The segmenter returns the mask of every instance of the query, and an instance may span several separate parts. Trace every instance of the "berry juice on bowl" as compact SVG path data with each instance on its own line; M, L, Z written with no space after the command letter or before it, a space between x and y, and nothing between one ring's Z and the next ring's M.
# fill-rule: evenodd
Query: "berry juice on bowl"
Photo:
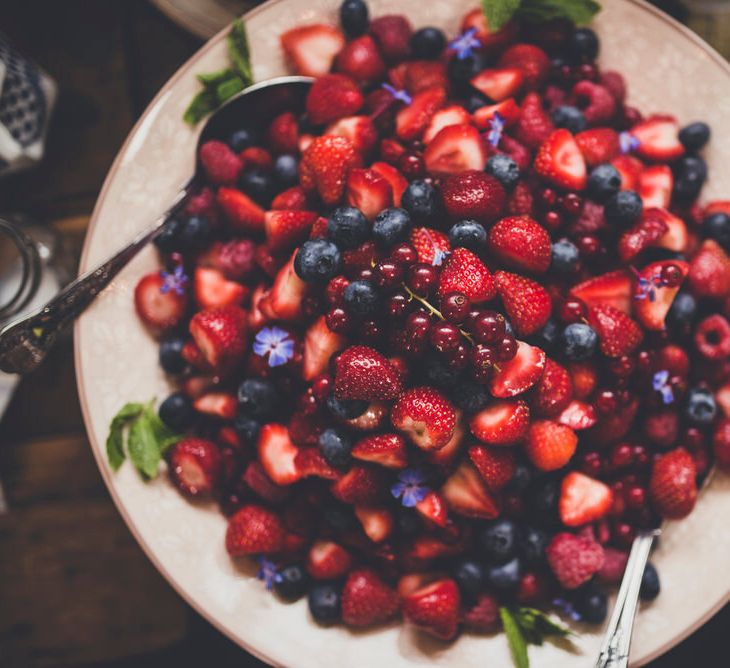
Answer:
M282 602L305 598L310 619L321 625L369 629L400 622L446 644L463 635L505 632L514 653L545 635L565 635L572 620L599 626L604 621L611 587L620 580L635 531L689 515L709 467L729 460L728 405L730 204L702 198L709 127L699 120L681 125L670 113L645 113L627 104L623 75L601 67L597 34L562 18L534 24L518 13L498 31L490 30L481 9L467 12L455 34L396 15L379 16L352 0L341 7L340 22L300 25L281 34L281 47L293 72L315 77L303 110L286 111L262 129L245 127L203 145L199 155L207 179L158 241L159 267L139 279L133 294L137 315L159 343L159 362L174 390L157 405L132 403L120 412L112 430L110 462L120 468L126 454L147 479L164 470L185 498L214 500L228 520L221 543L234 563L255 561L261 588ZM646 600L659 596L660 572L649 566L641 589ZM146 433L157 454L139 447Z

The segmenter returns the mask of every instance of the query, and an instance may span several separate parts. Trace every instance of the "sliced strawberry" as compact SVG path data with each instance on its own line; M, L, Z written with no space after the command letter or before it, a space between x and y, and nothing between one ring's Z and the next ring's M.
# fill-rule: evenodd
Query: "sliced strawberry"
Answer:
M298 152L299 129L299 124L295 114L289 111L281 114L274 118L268 129L267 136L270 146L275 153L294 154Z
M689 272L689 282L692 292L699 297L721 298L730 294L730 258L720 245L714 239L706 239L692 259Z
M417 511L421 516L440 527L445 527L448 522L448 513L444 499L438 493L431 491L426 495L424 499L417 503L415 507Z
M534 392L532 402L532 408L536 414L545 417L551 417L560 413L569 403L573 395L573 383L569 372L562 366L551 359L547 358L544 372Z
M526 43L519 43L511 46L503 53L498 62L499 67L512 67L517 68L522 72L525 89L533 90L541 87L545 81L550 71L550 60L547 54L540 47Z
M617 248L619 257L625 262L630 262L638 255L647 248L658 245L660 239L668 232L669 228L666 222L660 217L649 214L645 211L640 220L629 229L623 232L619 240ZM650 211L658 211L658 209L650 209Z
M503 400L494 402L474 415L470 422L470 428L473 435L481 441L490 445L511 445L521 440L528 428L530 412L526 402L519 400Z
M289 250L308 238L310 230L318 216L317 212L295 210L289 211L266 211L265 218L265 230L268 244L273 252Z
M674 265L679 268L683 278L687 276L690 266L685 262L677 260L650 263L640 273L640 279L637 283L635 298L635 312L636 316L646 329L659 330L664 329L664 320L681 285L681 280L678 285L672 287L662 284L662 270L669 265Z
M470 80L471 85L488 98L496 102L502 101L516 95L523 83L523 74L521 70L515 67L508 67L497 69L485 69Z
M603 483L579 472L574 471L565 476L562 483L559 504L559 511L562 522L567 526L575 527L590 523L605 517L610 510L613 503L613 495L610 487Z
M454 461L461 451L465 432L460 412L456 410L456 422L452 436L445 446L437 450L429 451L427 455L428 461L437 466L444 467L449 467Z
M344 117L357 113L364 104L364 98L360 89L352 79L342 74L326 74L315 79L307 94L306 103L306 111L312 123L319 125L330 123Z
M246 233L259 232L264 229L264 210L250 198L238 189L225 187L220 187L217 193L217 201L227 221L234 230Z
M253 493L263 500L274 505L281 504L289 498L290 494L290 488L277 485L269 478L258 461L254 460L248 464L244 473L242 479Z
M546 271L550 265L551 259L551 243L550 236L546 230L534 220L528 216L512 216L503 219L496 223L489 231L488 241L491 252L502 262L508 266L526 271L542 273Z
M684 448L675 448L658 458L653 465L649 487L649 491L653 506L663 518L672 519L680 519L685 517L691 512L695 505L697 497L697 486L696 482L697 472L696 466L692 457Z
M301 473L295 464L295 460L299 450L291 441L286 427L280 424L270 423L262 426L260 430L257 447L259 460L264 470L272 481L280 485L289 485L300 479Z
M473 112L472 117L475 125L481 130L488 130L490 127L490 123L497 113L504 121L506 127L510 127L519 120L522 111L513 98L510 98L496 104L484 106L477 109Z
M423 142L428 143L445 127L466 123L469 123L471 119L469 112L459 105L451 105L436 112L432 117L423 135Z
M570 295L578 298L589 307L608 305L628 314L632 312L633 283L631 274L624 270L617 270L591 278L571 288Z
M560 187L572 190L582 190L586 187L587 173L585 161L578 145L570 132L564 129L558 129L550 135L546 141L541 145L534 163L535 169L541 176Z
M355 514L362 526L363 530L370 540L374 542L381 542L390 536L393 528L393 519L392 515L388 509L383 507L363 506L355 506Z
M620 155L611 160L611 163L619 173L621 178L621 190L631 190L636 191L638 188L639 178L642 172L645 168L643 163L636 157L629 155Z
M522 144L532 149L536 149L546 142L555 129L553 122L544 109L540 95L534 92L530 92L524 98L521 106L520 117L516 127L515 137Z
M414 444L423 450L437 450L445 446L452 437L456 422L456 413L450 401L439 392L429 387L415 387L407 390L400 395L393 406L391 413L391 422L395 428L407 434Z
M197 267L194 276L194 292L196 301L200 308L210 308L241 305L248 294L248 289L238 282L227 280L222 272L217 269Z
M546 362L546 354L539 348L518 340L518 348L517 353L513 359L506 362L501 362L499 370L495 370L489 383L489 390L494 397L507 398L523 393L538 382L543 374Z
M350 573L342 592L342 616L344 623L348 626L359 628L368 627L386 622L396 614L400 605L398 593L385 584L378 574L373 569L361 568Z
M689 243L689 236L686 225L682 219L676 216L665 209L657 208L652 208L644 211L644 216L650 216L661 219L667 225L667 230L663 236L658 240L657 245L662 248L665 248L674 252L681 253L687 250Z
M641 198L645 209L653 207L665 208L669 206L673 187L673 176L669 167L665 165L655 165L644 169L639 175L637 183L637 191Z
M282 34L280 38L283 49L299 74L316 77L325 75L331 70L335 57L345 47L345 37L340 31L330 25L322 24L314 24L294 28Z
M328 464L320 453L318 447L306 447L299 449L294 460L294 465L301 479L312 477L328 480L335 480L340 477L340 472L334 469Z
M370 168L353 168L348 174L346 190L346 203L360 210L371 222L379 212L384 209L393 206L393 190L390 182L376 171Z
M272 200L271 207L272 210L306 210L309 206L307 199L307 195L302 187L298 185L281 192Z
M309 382L327 370L332 355L346 347L347 342L346 338L331 331L327 326L325 317L321 316L308 329L304 338L302 377Z
M525 444L525 451L532 464L541 471L552 471L564 467L572 457L576 450L578 438L574 431L566 425L549 420L538 420L531 424Z
M403 87L412 95L431 87L438 86L444 88L448 88L448 77L445 63L441 61L427 60L412 60L405 63Z
M643 339L643 333L638 324L626 314L611 306L592 307L589 312L589 321L599 336L600 346L602 353L609 357L618 357L631 354L640 344Z
M679 124L674 117L667 115L653 115L633 126L630 131L633 137L637 139L639 143L636 152L639 156L650 160L663 161L670 161L684 154L684 148L679 139Z
M181 322L187 306L187 296L184 291L181 295L175 288L169 289L161 273L153 272L142 277L135 287L134 300L137 313L140 318L146 325L159 332L171 329Z
M515 40L519 31L518 23L513 20L506 23L503 27L496 31L490 28L483 10L479 7L467 12L462 20L461 27L461 32L465 32L473 29L475 37L481 42L482 46L491 52L503 48Z
M351 569L353 561L349 552L343 547L336 543L331 541L320 540L313 543L307 555L306 568L311 577L317 580L333 580L342 577Z
M398 434L387 433L367 436L356 443L351 452L352 457L359 460L377 464L387 468L402 469L407 466L408 460L405 440Z
M423 587L409 595L403 602L403 613L406 621L426 632L442 640L450 640L455 637L458 629L458 622L460 603L460 596L459 589L454 581L450 579L443 579Z
M533 334L541 329L550 317L552 306L550 298L544 287L535 281L516 274L500 271L495 274L497 290L509 317L518 334L526 336Z
M469 517L488 519L495 519L499 514L498 502L487 488L482 478L472 464L464 460L445 482L440 491L447 504L455 513Z
M307 191L317 191L326 205L334 205L340 200L344 192L348 173L351 168L359 166L360 158L353 143L346 137L331 135L315 137L303 153L300 163L300 179L302 187Z
M511 481L516 470L516 459L513 450L493 447L473 446L469 448L469 457L490 489L494 491L498 491Z
M335 384L335 394L338 399L343 400L389 401L395 399L402 390L402 380L399 373L389 360L376 350L367 346L351 346L338 356L336 361Z
M441 87L433 87L421 91L413 96L412 103L401 109L396 116L396 136L405 142L420 139L437 111L441 108L446 100L446 90Z
M170 450L168 470L172 481L183 494L194 497L207 495L213 492L218 486L221 480L222 472L222 460L220 450L216 444L207 440L196 438L186 438L175 444Z
M454 174L468 170L483 170L487 160L487 154L478 130L474 126L467 124L446 126L430 141L424 152L424 160L427 171L434 175Z
M297 276L293 265L295 252L286 264L281 268L276 277L267 300L267 307L274 318L287 321L296 320L301 314L302 300L307 291L307 285Z
M190 321L189 331L207 363L212 367L218 370L230 370L242 360L247 345L247 322L246 313L236 305L222 308L208 309L197 312Z
M332 485L332 495L341 502L359 505L371 505L377 503L383 491L383 483L380 471L376 467L359 465L355 465L351 469Z
M348 42L336 57L335 68L339 71L351 77L362 84L374 81L382 78L386 71L386 66L375 41L371 36L366 34Z
M467 170L459 173L446 176L441 183L441 193L444 207L451 220L474 219L484 224L492 223L500 217L504 209L506 194L503 186L499 180L483 171L477 170Z
M592 167L604 163L610 162L619 156L620 151L619 136L617 132L610 128L592 128L579 133L574 137L588 166Z
M588 429L597 423L597 419L596 412L593 406L582 401L574 400L564 409L557 419L559 423L567 426L576 431Z
M199 412L213 417L217 417L223 419L234 419L237 409L237 402L236 397L231 394L224 392L207 392L198 397L193 404L194 409Z
M251 297L251 308L248 317L248 324L250 329L258 329L272 318L268 311L268 306L269 290L264 284L260 284L254 290ZM262 306L266 307L266 312L262 310Z
M373 162L371 167L376 173L388 181L391 186L394 206L401 206L401 198L409 183L402 174L395 168L391 165L385 162Z
M225 543L227 552L233 557L253 554L278 552L284 547L286 530L279 516L272 511L255 504L247 504L241 508L230 518L226 532Z
M349 116L340 119L328 126L323 134L328 135L340 136L348 138L353 144L356 150L362 155L368 154L375 146L378 140L378 132L372 120L367 116Z

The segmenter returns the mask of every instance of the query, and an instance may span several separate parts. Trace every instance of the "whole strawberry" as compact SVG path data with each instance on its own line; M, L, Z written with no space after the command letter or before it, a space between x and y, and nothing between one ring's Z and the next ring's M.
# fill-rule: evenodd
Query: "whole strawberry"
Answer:
M306 110L312 122L319 125L329 123L340 118L353 115L361 108L364 102L363 96L359 88L351 78L341 74L328 74L316 79L309 90L306 101Z
M339 202L344 193L348 173L351 168L359 166L360 158L357 154L354 146L350 140L342 136L326 135L314 139L303 153L300 165L300 176L301 184L306 191L317 191L324 203L331 206Z
M502 219L491 228L488 238L489 247L492 253L503 263L508 266L525 271L540 273L545 272L551 264L551 241L548 232L529 216L510 216Z
M503 186L498 180L482 171L474 170L468 170L445 178L441 187L441 192L445 208L450 217L455 220L466 219L475 219L481 222L488 223L496 220L503 211L506 201L506 194Z
M261 553L272 553L280 551L284 547L285 535L285 528L278 515L264 507L253 504L248 504L239 509L229 520L225 541L227 551L232 556L238 556Z
M499 271L495 275L498 291L511 322L520 336L528 336L540 330L547 322L550 316L552 307L550 297L543 286L532 280L517 274Z
M213 492L220 482L222 471L222 462L220 450L216 444L204 439L194 438L186 438L175 444L169 452L169 472L171 478L180 491L189 496L202 496Z
M589 313L589 320L599 337L601 351L608 357L619 357L630 354L641 344L643 337L642 330L634 320L621 311L611 306L602 306L592 308Z
M460 603L460 593L458 587L452 579L443 579L424 586L404 598L403 605L403 613L406 621L434 636L443 640L450 640L454 638L457 632Z
M489 270L479 257L471 251L465 248L457 248L448 257L444 263L439 280L438 293L440 297L452 292L460 292L466 295L473 304L488 301L495 296L495 286L494 279Z
M191 320L189 327L192 337L208 363L215 369L223 370L237 364L243 357L246 348L247 330L245 311L236 306L207 309L195 314Z
M575 433L570 427L548 420L540 420L532 423L528 432L525 447L528 457L537 468L543 471L549 471L561 468L567 464L575 452L577 445L577 437Z
M337 357L335 377L335 396L341 400L392 400L402 391L402 380L400 375L387 358L376 350L366 346L352 346Z
M346 581L342 592L341 607L343 620L346 625L354 627L367 627L386 622L396 614L399 608L400 602L397 592L384 583L377 573L373 569L363 568L351 572Z
M400 395L393 406L391 417L392 424L397 429L406 433L417 446L424 450L437 450L445 446L451 438L456 424L456 415L453 405L438 391L429 387L418 387L407 390Z
M662 517L669 519L680 519L688 515L694 507L697 496L696 477L697 473L694 460L688 452L682 448L678 448L661 456L654 464L652 469L649 487L649 491L653 506Z

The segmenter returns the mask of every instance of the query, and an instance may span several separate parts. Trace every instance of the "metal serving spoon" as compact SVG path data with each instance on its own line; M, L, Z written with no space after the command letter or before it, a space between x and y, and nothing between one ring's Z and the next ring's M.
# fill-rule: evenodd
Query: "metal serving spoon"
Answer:
M133 257L145 246L160 234L168 220L175 214L201 177L201 165L197 162L193 176L181 189L171 206L150 227L98 267L78 278L63 289L41 309L12 323L0 330L0 370L10 373L28 373L38 367L51 348L58 334L75 320ZM301 110L313 78L301 76L286 76L270 79L250 86L228 101L207 120L199 135L196 149L207 140L224 138L241 125L266 127L274 116L286 110Z

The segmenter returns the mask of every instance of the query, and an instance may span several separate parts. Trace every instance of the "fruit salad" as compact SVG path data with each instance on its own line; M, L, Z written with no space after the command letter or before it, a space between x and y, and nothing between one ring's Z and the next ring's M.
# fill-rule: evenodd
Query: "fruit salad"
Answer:
M671 113L630 107L623 75L601 68L597 33L559 16L543 22L519 13L495 30L480 7L464 15L457 36L395 14L371 17L363 0L344 0L338 25L301 25L280 36L292 72L314 77L304 109L286 111L259 127L244 126L199 148L205 181L156 240L162 269L140 278L133 297L139 318L159 340L159 362L176 389L154 409L130 403L115 420L109 446L115 468L124 460L122 428L129 426L129 457L150 478L163 456L171 482L187 497L213 499L229 521L224 544L232 559L258 558L262 583L285 602L305 597L314 622L361 628L402 621L444 641L500 629L529 641L566 630L541 611L598 624L607 616L607 589L620 580L635 533L689 515L712 463L730 465L730 202L700 199L708 168L701 155L711 131L701 120L682 126ZM645 571L641 593L647 600L659 595L659 575L651 563ZM139 435L146 430L160 451L145 461Z

